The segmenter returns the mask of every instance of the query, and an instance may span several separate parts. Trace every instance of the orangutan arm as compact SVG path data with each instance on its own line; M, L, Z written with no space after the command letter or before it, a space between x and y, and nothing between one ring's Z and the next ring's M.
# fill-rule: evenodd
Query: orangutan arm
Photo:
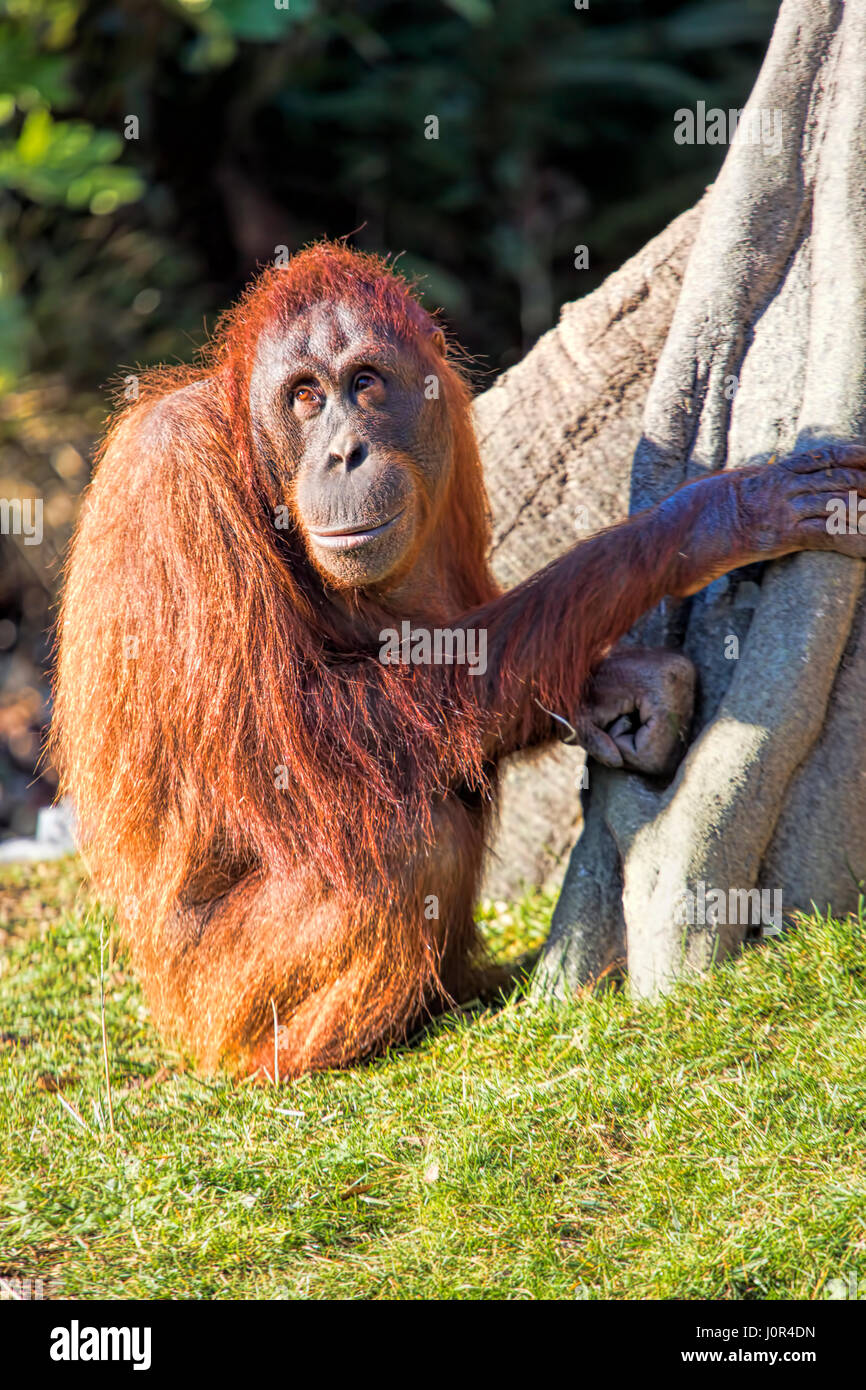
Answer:
M486 675L475 678L476 696L488 717L489 756L498 757L562 733L551 713L574 724L586 699L588 679L617 641L640 617L667 596L688 597L729 570L803 549L826 549L866 558L866 535L832 535L827 528L827 502L832 498L846 499L850 491L866 497L866 448L848 445L802 452L769 466L715 474L681 488L655 507L585 541L514 590L465 618L463 624L486 632Z

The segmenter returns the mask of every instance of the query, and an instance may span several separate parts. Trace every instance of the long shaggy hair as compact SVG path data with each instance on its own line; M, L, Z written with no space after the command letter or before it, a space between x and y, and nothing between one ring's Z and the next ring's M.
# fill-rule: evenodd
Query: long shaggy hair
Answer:
M498 593L487 566L488 514L465 377L451 349L444 361L425 345L436 325L386 263L337 244L318 244L262 274L223 320L198 366L151 371L140 378L138 399L115 415L103 444L72 547L60 622L53 751L79 817L87 861L98 889L115 903L159 1020L191 1040L207 1064L241 1051L251 1031L265 1030L273 997L287 1026L310 997L353 970L340 1061L399 1032L443 985L444 961L471 952L471 913L426 932L420 881L409 886L400 865L432 843L431 809L459 784L484 801L492 791L471 684L454 668L384 665L378 660L379 631L403 616L434 623L482 605ZM446 595L446 610L399 615L363 592L338 604L309 561L298 529L274 526L278 509L291 504L290 485L254 448L248 399L258 338L319 300L346 302L362 311L374 335L416 340L438 376L453 437L453 460L436 534L437 594ZM351 930L319 933L308 977L248 979L256 997L231 1010L228 995L243 995L244 979L225 968L226 1021L206 1020L192 980L191 951L226 894L245 881L289 891L301 866L351 915ZM481 825L459 874L477 879ZM310 1049L298 1034L298 1070Z

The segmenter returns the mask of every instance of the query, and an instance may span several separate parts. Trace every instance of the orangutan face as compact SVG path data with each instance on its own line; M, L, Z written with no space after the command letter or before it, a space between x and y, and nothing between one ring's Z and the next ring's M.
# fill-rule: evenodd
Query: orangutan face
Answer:
M437 355L444 347L441 333L431 327L429 342L375 339L354 308L339 302L320 302L295 319L286 331L273 330L261 338L251 380L251 410L274 466L289 482L295 516L314 566L337 588L390 587L411 567L445 484L451 459L451 432L437 393L426 390Z

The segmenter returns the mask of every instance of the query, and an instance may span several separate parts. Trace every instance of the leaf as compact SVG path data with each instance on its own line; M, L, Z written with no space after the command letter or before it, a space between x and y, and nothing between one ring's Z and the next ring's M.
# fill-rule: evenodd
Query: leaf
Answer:
M14 189L36 202L51 204L65 203L74 208L89 206L96 213L111 212L120 204L136 201L144 191L143 182L137 171L114 164L125 148L121 139L115 132L96 130L84 121L55 122L46 108L40 107L28 114L15 143L0 144L0 185Z
M489 24L494 15L494 10L490 0L445 0L445 4L462 18L475 25Z
M264 42L274 41L285 36L297 21L310 15L314 9L314 0L289 0L285 8L277 8L273 0L216 0L206 13L219 17L234 36L242 40Z
M366 1183L358 1181L350 1186L339 1194L339 1199L343 1201L369 1193L373 1187L373 1183Z
M744 7L742 0L717 0L717 3L692 4L673 14L663 25L663 33L667 42L683 50L692 50L704 47L729 47L736 43L751 40L765 42L772 28L773 9Z
M11 24L0 24L0 93L12 95L22 107L34 105L34 100L50 106L65 106L73 99L73 91L67 79L68 61L64 56L39 52L35 34L22 32Z

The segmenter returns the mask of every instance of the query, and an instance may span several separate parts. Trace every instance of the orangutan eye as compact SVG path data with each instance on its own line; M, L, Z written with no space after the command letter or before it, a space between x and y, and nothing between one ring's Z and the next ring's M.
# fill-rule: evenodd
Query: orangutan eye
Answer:
M362 371L356 375L354 383L355 394L369 390L376 386L380 380L373 372Z
M300 405L308 408L322 405L321 393L316 384L312 382L302 382L292 388L291 395L292 405Z

